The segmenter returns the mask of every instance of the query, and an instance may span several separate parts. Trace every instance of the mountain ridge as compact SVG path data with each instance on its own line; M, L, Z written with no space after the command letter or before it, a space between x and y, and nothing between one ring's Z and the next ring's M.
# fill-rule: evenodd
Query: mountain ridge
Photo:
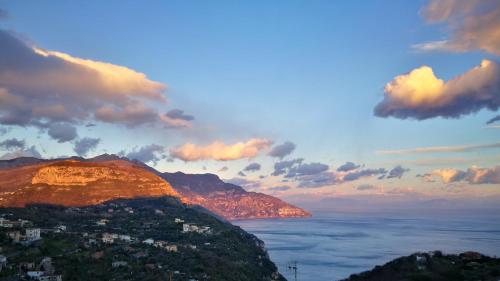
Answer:
M186 174L182 172L161 172L137 160L132 160L112 154L103 154L90 158L84 158L75 156L66 158L42 159L26 157L0 161L0 206L20 206L30 203L43 203L69 205L77 205L94 204L117 198L173 196L187 204L198 205L223 218L232 220L237 219L289 217L298 217L311 216L308 212L272 196L256 192L247 192L242 187L222 181L216 174Z

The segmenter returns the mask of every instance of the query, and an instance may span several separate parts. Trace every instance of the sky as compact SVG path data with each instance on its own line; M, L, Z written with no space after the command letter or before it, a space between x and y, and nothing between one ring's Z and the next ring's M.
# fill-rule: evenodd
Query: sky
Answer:
M182 171L188 173L214 173L251 191L263 192L285 198L320 198L359 195L459 198L500 197L500 64L500 3L494 0L402 1L177 1L20 1L0 0L0 159L24 156L52 158L76 155L88 157L109 153L143 161L161 171Z

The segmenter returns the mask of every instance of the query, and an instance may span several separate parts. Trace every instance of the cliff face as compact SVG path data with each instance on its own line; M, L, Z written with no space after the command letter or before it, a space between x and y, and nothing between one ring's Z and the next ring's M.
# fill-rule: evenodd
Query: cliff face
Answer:
M238 186L224 182L215 175L211 174L186 174L179 172L175 173L160 173L159 175L167 181L184 197L190 202L194 204L198 204L223 217L230 219L265 218L294 217L301 217L310 216L310 213L302 209L287 203L277 198L265 194L253 192L248 192Z
M173 196L178 198L185 203L199 205L222 217L229 219L294 217L311 216L308 212L274 197L262 193L248 192L239 186L223 182L217 175L209 174L161 173L139 161L133 161L113 155L102 155L91 159L86 159L75 157L66 159L46 160L31 158L22 158L6 161L0 161L0 207L23 206L32 203L40 203L55 204L67 206L81 206L97 204L113 199L122 198Z
M43 203L70 206L80 206L98 204L112 199L124 198L171 196L180 197L178 193L166 182L156 175L129 162L122 160L116 160L100 162L84 162L73 160L55 160L18 167L4 169L0 169L0 206L24 206L30 203Z

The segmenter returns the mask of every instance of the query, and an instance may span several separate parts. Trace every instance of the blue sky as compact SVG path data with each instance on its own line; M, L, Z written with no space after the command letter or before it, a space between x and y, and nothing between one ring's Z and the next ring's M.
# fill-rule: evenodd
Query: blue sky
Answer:
M146 145L156 144L164 147L167 159L169 149L187 143L206 145L217 140L229 144L256 138L272 139L274 146L289 140L297 146L288 159L301 157L306 162L321 162L333 169L348 161L374 168L392 168L398 164L410 170L403 178L387 183L392 189L403 186L418 190L424 184L414 176L439 168L452 168L464 170L474 165L486 168L494 167L500 158L498 148L479 149L469 152L386 155L375 151L441 146L476 145L498 143L500 130L486 127L485 122L495 116L496 112L485 109L456 118L447 119L438 117L420 121L390 117L384 118L374 116L373 109L383 98L385 85L397 76L424 65L430 66L437 77L446 81L463 73L480 64L483 59L498 60L496 53L475 48L461 52L441 50L426 52L411 47L416 44L447 39L451 35L446 23L428 24L421 12L429 1L148 1L147 5L137 1L35 1L0 1L0 8L8 12L8 17L0 22L2 28L13 32L28 44L77 57L119 65L145 74L148 79L167 85L166 96L169 104L154 104L160 112L178 108L195 118L191 128L171 129L143 126L132 128L97 122L95 127L86 128L83 123L77 124L79 137L100 138L100 143L88 156L104 153L128 152ZM278 159L267 157L264 152L255 158L229 161L205 160L198 161L160 160L156 167L161 170L195 172L216 172L223 166L229 167L229 171L219 173L226 179L232 178L250 162L262 163L262 171L245 176L246 181L257 181L259 175L266 175L266 179L260 179L262 187L282 185L282 178L268 177ZM45 158L73 154L73 142L57 143L39 128L11 126L11 131L1 137L24 139L31 145L35 145ZM416 165L415 160L430 159L465 159L444 164ZM327 194L340 187L336 185L311 190ZM493 192L496 184L481 184L481 188ZM376 185L382 182L372 177L363 180ZM310 192L294 187L295 183L286 182L297 192ZM345 184L346 190L363 182Z

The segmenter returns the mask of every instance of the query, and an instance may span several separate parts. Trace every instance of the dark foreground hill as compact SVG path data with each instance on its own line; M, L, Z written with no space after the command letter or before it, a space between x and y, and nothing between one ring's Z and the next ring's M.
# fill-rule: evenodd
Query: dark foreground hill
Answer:
M440 251L426 253L417 253L409 256L398 258L382 266L377 266L370 271L352 275L343 281L496 281L500 280L500 258L494 258L482 255L475 252L466 252L459 255L443 255Z
M0 280L25 280L35 271L52 280L94 280L247 280L285 280L277 271L276 266L270 261L262 241L237 227L181 203L174 197L158 197L152 198L118 199L91 206L81 207L68 207L49 205L28 205L23 208L0 208L0 246L2 250L0 254ZM36 234L40 230L40 239Z

